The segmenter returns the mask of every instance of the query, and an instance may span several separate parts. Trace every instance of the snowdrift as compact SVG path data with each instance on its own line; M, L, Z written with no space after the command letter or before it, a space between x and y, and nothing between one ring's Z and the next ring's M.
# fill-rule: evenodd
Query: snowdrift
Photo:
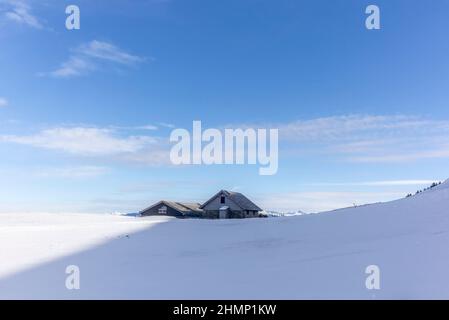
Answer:
M449 299L449 182L407 199L312 215L278 218L216 221L206 220L185 220L83 215L0 215L0 262L0 298L113 299L330 299L410 299ZM65 285L67 268L70 264L80 267L80 290L68 290ZM380 268L380 290L368 290L364 284L368 276L364 271L372 264Z

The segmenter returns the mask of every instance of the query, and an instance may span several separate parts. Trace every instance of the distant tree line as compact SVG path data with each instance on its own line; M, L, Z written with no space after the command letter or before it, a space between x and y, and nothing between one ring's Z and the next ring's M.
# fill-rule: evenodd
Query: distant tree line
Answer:
M415 195L419 194L428 190L430 190L442 184L442 182L433 182L430 186L421 190L417 190L415 194L413 194ZM408 193L406 197L408 198L413 196L413 195L412 193Z

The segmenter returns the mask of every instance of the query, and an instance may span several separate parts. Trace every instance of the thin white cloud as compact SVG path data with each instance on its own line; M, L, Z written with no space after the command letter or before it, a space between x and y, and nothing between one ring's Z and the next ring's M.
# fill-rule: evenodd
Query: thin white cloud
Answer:
M54 77L63 78L86 75L91 71L95 69L95 65L88 60L81 57L73 56L61 64L60 68L48 73L50 75ZM45 73L41 73L41 75L45 75Z
M162 142L155 144L151 147L144 150L140 152L128 153L124 154L120 156L119 160L124 162L129 163L146 166L170 166L171 164L169 154L170 151L168 143Z
M68 128L60 127L45 130L33 135L17 136L19 135L6 135L0 136L1 141L21 144L46 149L58 150L77 155L94 156L100 156L117 154L122 153L133 153L142 150L147 146L155 143L155 139L147 136L138 136L120 137L116 136L114 131L109 129L88 127L80 127Z
M176 127L174 124L168 123L159 123L160 126L163 127L172 129Z
M137 126L136 129L141 130L152 130L150 131L158 130L158 127L153 125L145 125L143 126Z
M2 97L0 97L0 107L6 107L8 104L8 100L6 98Z
M107 63L122 66L131 66L145 61L146 59L129 53L110 43L94 40L79 46L76 50L72 50L72 54L67 61L63 62L60 67L55 70L48 72L39 73L39 75L43 76L47 75L58 78L67 78L86 75L104 65Z
M292 192L288 193L278 193L265 195L255 199L257 203L267 210L272 210L282 212L295 212L299 210L308 213L313 213L333 210L347 207L351 207L380 202L389 201L405 197L405 194L401 192Z
M158 126L152 125L143 125L139 126L112 126L110 127L114 129L125 130L142 130L155 131L159 129Z
M289 146L289 152L295 149L298 154L308 155L317 154L336 157L351 162L382 162L386 163L415 161L424 159L449 158L449 120L435 120L414 116L395 115L391 116L355 115L346 116L328 117L288 123L278 125L281 141Z
M28 1L22 0L0 0L0 11L3 17L8 20L16 23L38 29L42 29L44 28L43 24L39 18L32 13L32 9Z
M393 180L377 181L355 182L332 183L319 183L309 184L312 186L362 186L377 187L400 186L412 186L429 185L435 182L438 182L442 180L435 179L437 180Z
M72 167L52 168L40 168L35 174L36 177L41 178L49 178L72 179L82 179L99 177L109 173L110 169L106 167L96 166L76 166Z
M362 163L401 163L406 162L417 161L427 159L445 159L449 158L449 144L448 143L437 146L434 146L433 149L429 149L417 150L404 153L397 150L401 148L398 148L396 150L392 150L386 154L362 155L350 157L349 160L353 162Z
M414 132L429 133L441 131L445 132L449 132L449 121L439 121L426 119L414 116L394 115L345 115L319 118L302 121L297 121L279 126L282 135L287 139L303 141L352 141L358 141L365 137L371 138L375 137L396 136L405 132Z
M141 57L127 53L113 44L96 40L94 40L88 43L82 44L76 51L79 53L88 57L111 61L117 63L126 65L130 65L145 61L145 59Z
M164 139L156 136L140 135L123 135L119 129L110 127L106 128L88 127L77 126L79 127L59 127L46 129L31 135L0 135L0 142L7 143L12 143L61 152L83 157L98 157L109 161L155 166L170 164L169 153L169 144L168 139Z
M322 156L333 161L368 162L402 162L428 159L449 158L449 121L431 120L417 117L401 116L373 116L353 115L349 116L323 118L305 121L297 121L277 126L251 126L257 128L277 127L280 131L280 157L300 156L312 158ZM79 155L97 155L122 154L121 159L126 161L147 164L169 164L169 150L171 145L168 141L168 137L159 137L144 135L121 135L120 131L146 130L150 131L156 130L158 126L148 125L138 126L98 128L94 127L63 127L48 129L32 135L8 135L0 136L0 140L7 142L13 142L42 148L58 150ZM240 128L246 127L241 125L235 125L229 127Z

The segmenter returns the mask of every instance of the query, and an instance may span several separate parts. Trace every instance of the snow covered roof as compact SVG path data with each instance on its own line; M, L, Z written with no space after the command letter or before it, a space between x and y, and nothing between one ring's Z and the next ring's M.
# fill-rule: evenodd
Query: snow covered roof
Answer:
M178 202L162 200L151 206L139 212L141 212L141 213L153 208L154 207L162 203L176 210L181 213L185 213L186 214L192 212L199 212L203 211L199 208L201 204L197 203L190 203Z
M222 190L219 192L210 199L203 204L200 208L202 209L205 206L210 202L219 196L223 195L227 197L236 204L243 210L259 211L263 210L255 204L245 196L241 193L224 190Z

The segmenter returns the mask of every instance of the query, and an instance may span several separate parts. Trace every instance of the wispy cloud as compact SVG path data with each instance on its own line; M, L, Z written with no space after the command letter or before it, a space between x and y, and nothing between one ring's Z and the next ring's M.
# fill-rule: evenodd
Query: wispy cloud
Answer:
M18 144L66 153L76 156L87 157L100 157L123 162L134 163L145 165L159 165L169 163L169 146L168 139L164 139L156 136L140 135L124 135L118 130L110 128L85 127L80 126L76 127L60 127L45 129L34 134L28 135L0 135L0 142Z
M137 126L136 129L139 130L158 130L158 127L153 125L145 125L143 126Z
M364 163L400 163L413 161L417 161L427 159L445 159L449 158L449 143L445 143L440 145L431 146L425 149L419 150L416 147L416 151L400 152L400 147L395 150L391 150L385 154L361 155L357 155L349 158L349 160L353 162Z
M276 193L264 195L256 198L257 203L268 210L273 210L283 212L294 212L298 210L308 213L313 213L333 210L341 208L357 206L384 201L389 201L404 197L406 194L399 192L323 192L302 192Z
M22 0L0 0L0 12L3 17L8 20L16 23L28 26L33 28L40 29L44 28L42 21L36 16L32 13L32 9L28 1Z
M318 191L294 191L282 193L261 194L257 200L264 208L281 212L295 212L299 210L309 213L313 213L333 210L343 208L395 200L404 198L407 193L412 192L418 188L430 186L432 183L441 181L441 179L431 179L413 180L382 180L378 181L344 182L320 183L301 184L301 187L318 189Z
M360 186L377 187L400 186L414 186L429 185L435 182L442 181L438 179L433 180L395 180L373 181L358 182L326 183L314 183L308 185L315 186Z
M73 179L82 179L99 177L109 173L110 169L106 167L96 166L71 166L73 167L50 168L40 168L35 174L36 177L41 178L50 178Z
M46 129L36 134L23 136L15 135L6 135L0 136L1 141L16 143L46 149L58 150L77 155L94 156L100 156L124 153L133 153L142 150L145 146L156 143L154 138L146 136L136 136L120 137L116 135L115 131L109 129L90 127L76 127L72 128L62 127Z
M422 134L445 132L449 132L449 121L439 121L421 118L417 116L395 115L346 115L340 116L325 117L302 121L296 121L279 126L284 137L293 140L312 141L340 141L345 140L355 142L363 141L364 137L369 138L391 136L399 136L404 132L419 132Z
M159 129L158 126L148 124L150 125L126 126L110 126L110 128L120 130L141 130L145 131L146 130L151 131L155 131Z
M0 97L0 107L6 107L8 104L8 100L6 98Z
M86 75L104 65L108 63L110 64L122 66L132 66L147 60L147 59L128 53L122 49L110 43L94 40L81 45L77 48L73 50L71 55L68 60L62 63L59 68L50 72L41 73L38 75L49 75L58 78L67 78Z
M78 53L88 57L97 58L97 59L106 60L125 65L130 65L145 61L145 58L130 54L110 43L94 40L88 43L83 44L76 50Z
M47 73L42 73L39 75L45 75L47 74L59 78L65 78L85 75L91 71L95 70L95 64L85 58L76 56L71 56L67 61L63 62L59 68L51 72Z
M449 158L449 120L434 120L416 116L394 115L347 115L341 116L320 118L303 121L295 121L290 123L278 125L281 140L300 153L307 154L319 153L337 157L347 161L356 162L403 162L434 158Z
M400 116L373 116L354 115L350 116L322 118L281 124L277 126L267 125L251 127L277 127L280 131L280 157L300 156L313 158L321 155L332 161L360 162L403 162L427 159L449 158L449 121L433 120L418 117ZM170 145L168 136L149 134L163 124L124 127L112 126L103 128L82 126L72 127L57 127L43 130L33 135L0 135L0 141L20 144L47 149L57 150L72 154L88 156L119 155L122 161L145 164L168 164ZM401 185L422 182L423 181L411 181L375 182L379 184L392 184ZM245 127L240 124L228 127L240 128Z
M167 128L172 129L176 127L174 124L168 123L159 123L160 126L163 127Z

